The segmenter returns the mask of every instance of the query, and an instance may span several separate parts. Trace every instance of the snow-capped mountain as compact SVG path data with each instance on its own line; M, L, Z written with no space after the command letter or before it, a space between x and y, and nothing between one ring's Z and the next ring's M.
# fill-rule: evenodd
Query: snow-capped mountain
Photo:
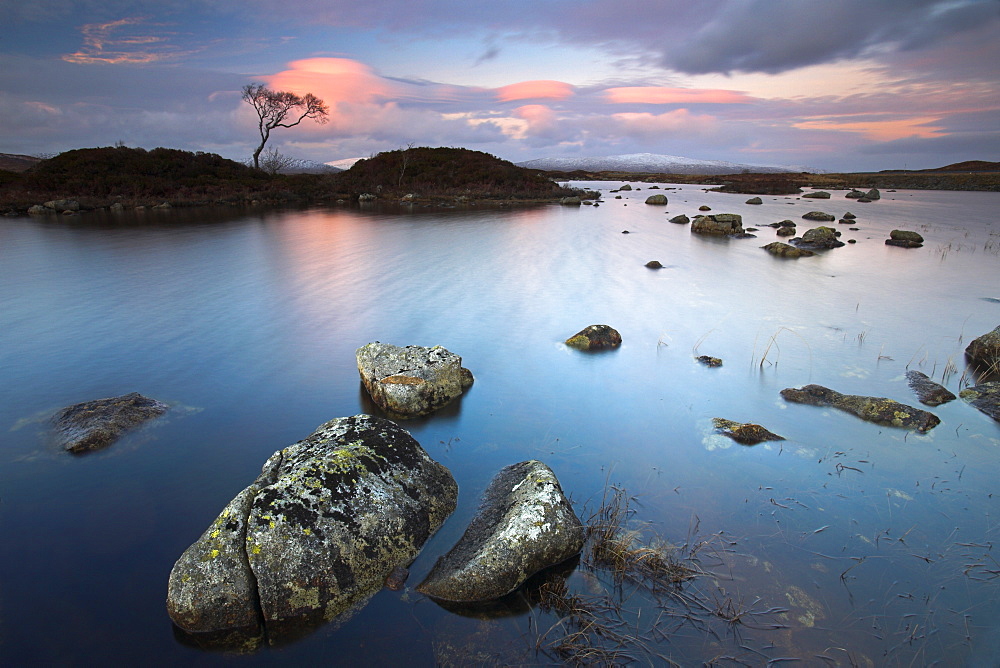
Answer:
M709 175L738 173L745 170L758 173L777 173L801 171L793 168L754 165L712 160L702 160L680 156L646 153L592 157L557 157L543 158L517 163L519 166L550 171L612 171L648 173L705 174Z

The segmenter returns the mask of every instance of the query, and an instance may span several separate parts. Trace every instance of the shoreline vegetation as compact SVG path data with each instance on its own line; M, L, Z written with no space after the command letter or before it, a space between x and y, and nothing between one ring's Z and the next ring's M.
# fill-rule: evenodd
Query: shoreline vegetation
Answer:
M273 174L213 154L162 148L148 150L118 146L70 150L45 160L4 154L0 163L0 213L7 215L138 210L146 208L345 205L377 201L404 207L504 206L555 202L570 196L597 198L597 194L560 186L565 181L667 182L705 185L721 192L780 195L800 194L810 187L833 190L881 188L1000 191L1000 162L970 161L933 170L862 173L745 173L719 176L614 172L553 172L523 168L483 152L459 148L410 147L380 153L358 162L348 170L334 173Z

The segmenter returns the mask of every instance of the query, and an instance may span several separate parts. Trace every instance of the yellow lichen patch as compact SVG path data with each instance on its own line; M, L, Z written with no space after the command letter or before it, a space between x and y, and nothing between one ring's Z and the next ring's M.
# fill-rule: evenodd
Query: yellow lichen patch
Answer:
M221 553L219 549L212 549L209 554L209 558L213 559L217 558Z
M308 587L304 588L299 586L295 583L290 583L286 585L291 592L288 598L288 603L291 608L307 608L314 609L319 607L319 587Z
M418 385L425 384L426 380L420 378L398 374L396 375L390 376L383 378L380 382L387 384L410 385Z

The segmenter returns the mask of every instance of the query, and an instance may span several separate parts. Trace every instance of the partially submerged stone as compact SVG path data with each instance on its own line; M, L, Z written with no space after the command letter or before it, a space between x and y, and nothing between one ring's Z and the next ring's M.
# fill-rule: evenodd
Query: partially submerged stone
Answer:
M694 233L713 235L730 235L743 233L742 217L738 214L721 213L723 214L703 215L697 216L692 223L691 231Z
M920 432L926 432L940 423L940 419L928 412L885 398L843 394L819 385L811 384L800 388L787 388L781 391L781 396L788 401L818 406L829 406L851 413L864 420L882 425L916 430Z
M813 251L798 248L788 244L780 242L773 242L761 247L765 250L774 255L781 257L795 258L816 255ZM779 232L784 229L791 229L789 228L779 228Z
M592 325L585 328L565 341L565 344L574 347L588 350L618 347L622 342L621 335L613 328L607 325Z
M967 346L965 353L969 360L980 369L990 372L996 373L1000 372L1000 325L993 330L975 339Z
M161 415L168 410L168 405L133 392L124 395L75 404L62 409L55 414L52 419L58 444L67 451L77 453L104 448L116 441L126 431L146 421Z
M499 472L484 492L481 506L461 539L447 554L439 558L426 579L417 586L415 590L437 599L454 602L478 602L494 600L511 592L540 570L559 564L580 552L585 538L583 527L563 493L555 474L542 462L531 460L506 467Z
M971 405L995 420L1000 421L1000 382L995 381L991 382L985 382L970 388L963 389L959 395Z
M760 205L763 203L761 198L759 197L752 197L745 201L745 204L754 205Z
M647 268L654 269L659 269L663 268L662 263L657 260L652 260L643 265Z
M816 191L812 192L806 193L802 195L803 198L820 199L830 199L832 195L828 192L824 191Z
M829 221L833 221L837 218L831 214L819 211L812 211L803 215L802 218L807 220L824 222Z
M800 238L793 238L790 242L800 249L815 250L835 248L845 246L844 242L839 241L838 237L842 234L839 231L827 226L821 226L807 230Z
M455 508L458 488L449 470L433 460L407 432L389 420L365 415L327 421L308 437L273 454L264 465L260 476L237 496L176 562L169 576L167 610L177 627L200 638L223 638L226 647L243 638L245 644L264 638L273 643L294 637L356 609L383 586L395 568L409 565L429 538Z
M737 442L746 445L754 445L766 441L786 440L782 436L778 435L755 423L741 423L721 418L713 418L713 424L716 430Z
M654 205L668 205L668 199L665 195L661 194L650 195L645 201L645 204Z
M676 224L681 224L681 225L690 223L690 220L688 216L684 214L680 214L669 219L669 222Z
M908 248L917 248L923 245L924 239L919 233L912 231L895 229L890 232L890 238L885 241L886 245L898 246Z
M403 418L417 417L434 412L459 396L472 385L474 379L472 373L462 366L462 358L439 346L430 348L415 346L400 347L375 341L356 350L357 364L362 382L374 402L392 417Z
M720 367L723 363L721 359L719 358L706 355L702 355L695 358L698 362L710 367Z
M920 402L926 405L935 406L955 400L956 396L946 388L930 379L927 375L919 371L912 370L905 373L910 387L917 395Z

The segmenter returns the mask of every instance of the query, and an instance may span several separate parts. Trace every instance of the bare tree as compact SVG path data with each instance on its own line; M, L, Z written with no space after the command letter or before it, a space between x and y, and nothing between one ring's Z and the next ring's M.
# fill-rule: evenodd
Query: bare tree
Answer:
M309 93L303 96L288 92L270 90L262 83L251 83L242 88L242 99L254 108L259 118L259 129L261 141L253 154L254 167L259 168L259 157L269 138L271 130L280 127L290 128L297 125L307 118L313 119L322 124L328 122L328 107L322 100Z

